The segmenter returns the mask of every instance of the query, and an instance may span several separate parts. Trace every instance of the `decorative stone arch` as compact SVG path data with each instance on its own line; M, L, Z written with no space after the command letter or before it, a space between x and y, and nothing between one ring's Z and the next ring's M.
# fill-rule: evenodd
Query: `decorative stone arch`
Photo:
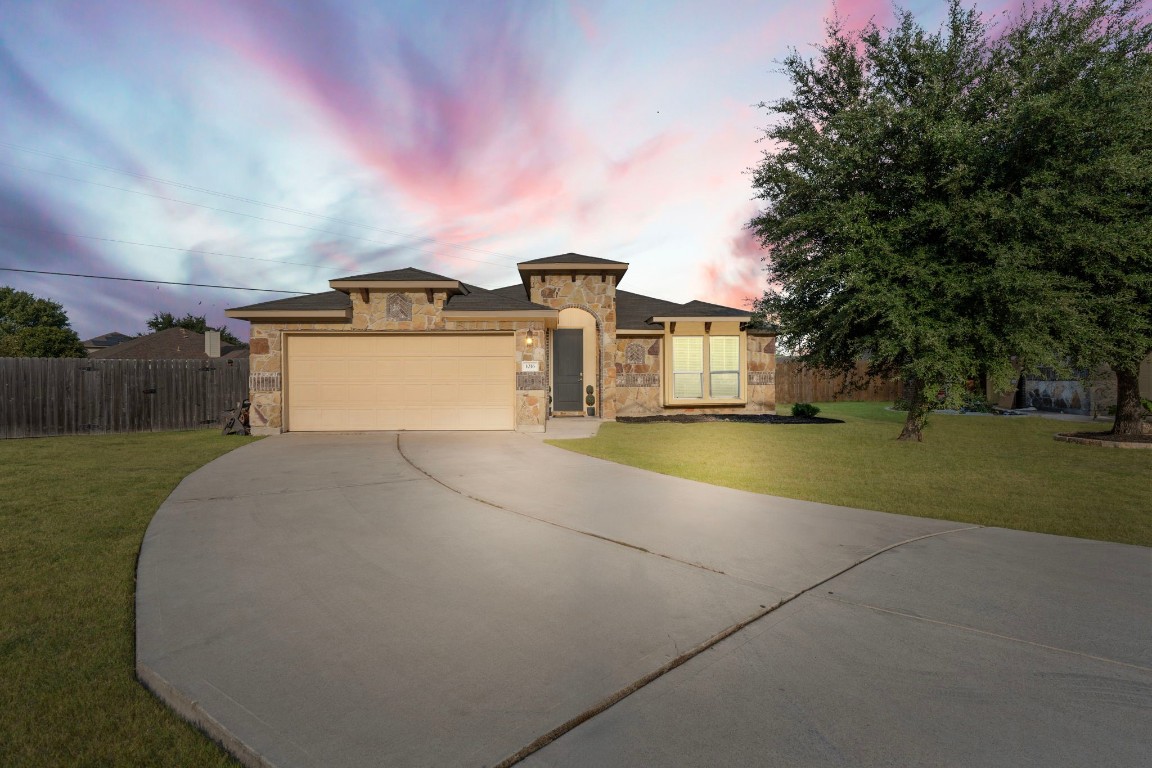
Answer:
M603 379L604 357L606 345L602 318L587 305L580 303L566 303L555 307L558 313L566 309L579 309L590 315L594 320L597 345L596 356L596 391L598 400L597 405L597 414L603 413L603 405L601 401L604 396L604 384ZM552 349L547 349L547 355L551 362ZM552 365L549 361L549 376L551 376Z

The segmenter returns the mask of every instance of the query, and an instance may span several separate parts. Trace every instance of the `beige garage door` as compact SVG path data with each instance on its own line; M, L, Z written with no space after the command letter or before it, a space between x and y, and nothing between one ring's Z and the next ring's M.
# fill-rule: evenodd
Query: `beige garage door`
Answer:
M354 335L312 335L290 336L286 339L288 431L435 430L512 430L515 379L514 342L512 335L422 335L394 336Z

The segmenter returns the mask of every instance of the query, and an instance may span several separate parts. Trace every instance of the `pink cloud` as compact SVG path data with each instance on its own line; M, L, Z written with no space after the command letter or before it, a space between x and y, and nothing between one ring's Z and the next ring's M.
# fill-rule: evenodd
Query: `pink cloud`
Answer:
M707 301L737 308L750 308L753 300L762 296L767 286L763 265L766 253L757 236L744 225L758 211L753 205L740 221L738 233L729 240L727 253L718 259L714 259L701 266L702 276L705 293L701 298Z

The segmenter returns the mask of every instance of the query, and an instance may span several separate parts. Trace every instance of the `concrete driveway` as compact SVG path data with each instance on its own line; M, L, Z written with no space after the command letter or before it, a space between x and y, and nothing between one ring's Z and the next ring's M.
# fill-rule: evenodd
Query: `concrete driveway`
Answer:
M142 681L250 763L280 766L537 765L852 765L1149 765L1152 756L1152 550L956 524L754 495L644 472L552 448L531 437L507 433L284 435L244 447L188 476L159 510L145 537L137 572L137 665Z

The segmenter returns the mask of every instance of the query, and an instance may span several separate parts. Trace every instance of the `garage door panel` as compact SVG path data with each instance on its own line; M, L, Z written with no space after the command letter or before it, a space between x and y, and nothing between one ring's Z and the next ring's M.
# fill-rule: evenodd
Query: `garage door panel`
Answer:
M514 343L512 336L420 335L387 336L349 334L337 336L290 336L286 348L288 428L294 431L432 429L513 429Z

